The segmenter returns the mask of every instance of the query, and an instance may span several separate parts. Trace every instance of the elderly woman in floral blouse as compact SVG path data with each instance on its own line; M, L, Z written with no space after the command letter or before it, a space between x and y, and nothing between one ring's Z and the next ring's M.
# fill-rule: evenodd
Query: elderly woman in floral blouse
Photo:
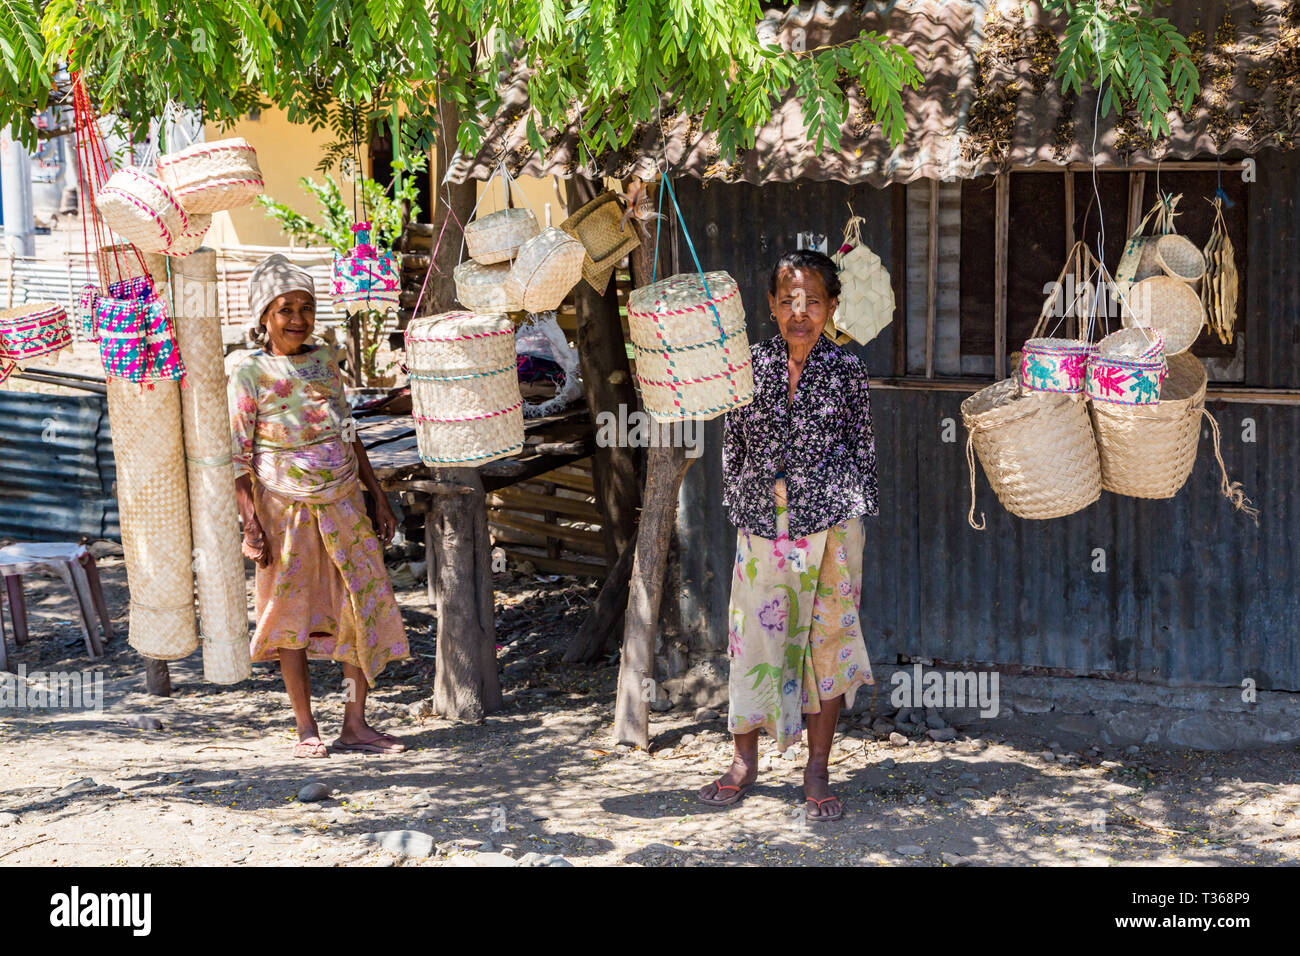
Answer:
M837 304L840 285L834 263L822 253L804 250L782 256L770 274L768 302L780 334L752 347L755 388L753 403L725 415L723 449L724 501L739 532L729 611L730 704L728 725L734 739L734 760L728 772L699 791L699 799L715 807L736 804L757 779L759 730L772 734L781 753L801 738L804 714L808 724L808 757L804 775L805 815L809 822L830 822L843 816L842 803L829 793L828 758L840 710L872 676L859 616L864 530L862 516L877 514L877 484L867 368L853 355L821 335Z

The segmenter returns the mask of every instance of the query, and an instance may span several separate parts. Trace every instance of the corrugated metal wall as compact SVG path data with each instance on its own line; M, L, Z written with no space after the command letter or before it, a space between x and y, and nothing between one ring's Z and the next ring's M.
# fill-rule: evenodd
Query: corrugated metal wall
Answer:
M117 504L114 495L115 470L105 397L97 395L56 395L0 390L0 536L24 540L75 540L82 537L119 539Z
M969 483L959 405L967 393L878 389L872 395L880 471L881 515L869 521L863 606L871 655L882 662L903 654L955 661L1056 668L1072 674L1104 674L1162 683L1237 686L1248 676L1262 689L1300 690L1300 559L1292 554L1300 534L1300 406L1209 403L1223 431L1223 458L1263 512L1258 529L1218 494L1219 478L1206 425L1196 468L1185 489L1171 501L1142 501L1110 495L1076 516L1048 522L1022 521L1004 511L979 471L976 511L987 515L987 531L968 528ZM705 267L731 270L743 288L752 342L776 334L761 293L770 263L804 231L836 232L846 219L846 198L868 219L865 241L890 263L889 193L831 183L755 186L683 182L677 187ZM1300 386L1300 284L1297 279L1295 195L1300 188L1300 168L1293 155L1260 157L1261 217L1251 225L1251 323L1257 334L1251 380L1275 386ZM684 630L693 647L723 653L734 533L721 506L720 422L708 424L705 453L688 470L681 494L682 606ZM893 343L888 332L861 352L876 375L890 374ZM1256 442L1242 441L1246 418L1253 419Z

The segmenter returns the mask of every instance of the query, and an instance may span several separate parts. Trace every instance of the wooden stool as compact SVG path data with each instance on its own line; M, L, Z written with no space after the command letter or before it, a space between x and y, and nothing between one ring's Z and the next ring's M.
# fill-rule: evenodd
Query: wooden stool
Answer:
M52 568L64 581L76 600L81 627L89 656L93 659L103 655L103 647L92 617L92 604L103 628L105 641L112 640L112 626L105 604L100 580L94 558L84 546L76 544L42 543L20 543L0 548L0 574L4 579L16 644L23 644L28 640L27 622L21 575L42 568ZM0 622L0 668L8 669L7 655L3 647L3 624Z

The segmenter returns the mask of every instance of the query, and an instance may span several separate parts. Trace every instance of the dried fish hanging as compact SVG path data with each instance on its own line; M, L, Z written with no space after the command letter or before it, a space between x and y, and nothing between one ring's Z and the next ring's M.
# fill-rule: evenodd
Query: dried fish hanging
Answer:
M1215 220L1204 253L1207 267L1201 291L1208 329L1219 337L1220 343L1231 344L1234 335L1239 281L1234 248L1228 234L1223 214L1223 196L1217 196L1211 201L1215 208Z

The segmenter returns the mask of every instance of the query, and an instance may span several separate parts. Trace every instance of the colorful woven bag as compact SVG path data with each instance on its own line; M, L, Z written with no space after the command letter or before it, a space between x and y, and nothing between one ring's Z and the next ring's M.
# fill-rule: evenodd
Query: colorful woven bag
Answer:
M371 222L357 222L352 227L357 242L347 257L335 256L332 279L332 289L335 300L347 313L369 310L384 310L397 307L400 291L400 279L396 256L390 249L380 254L370 242Z
M178 380L184 376L184 367L175 342L173 326L165 304L154 288L151 277L140 276L108 284L108 294L95 294L91 297L93 321L99 335L101 358L106 376L139 383Z

